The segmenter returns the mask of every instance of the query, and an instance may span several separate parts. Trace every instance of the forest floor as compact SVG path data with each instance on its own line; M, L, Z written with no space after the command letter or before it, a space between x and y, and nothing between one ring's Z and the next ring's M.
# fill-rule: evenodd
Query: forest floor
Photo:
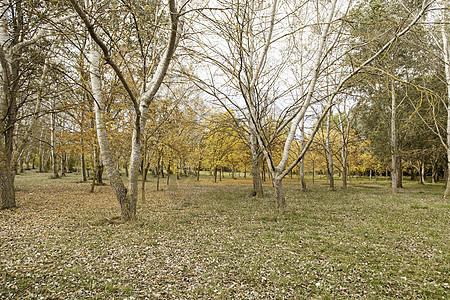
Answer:
M137 222L124 223L117 219L119 207L109 186L97 186L94 193L89 193L90 183L79 183L80 175L70 174L62 179L49 179L49 175L30 172L16 177L18 209L0 212L0 299L140 299L169 298L184 299L211 298L256 299L365 298L369 299L412 298L450 299L450 201L442 199L443 185L421 184L405 180L405 188L395 195L390 194L389 181L353 179L348 190L329 191L324 182L317 182L305 192L298 191L298 180L287 179L285 183L288 207L283 213L275 209L274 193L270 185L265 186L266 198L258 199L250 197L250 179L225 179L215 185L211 178L204 177L197 183L194 178L172 179L169 186L162 184L163 191L155 191L154 178L148 183L146 203L139 203Z

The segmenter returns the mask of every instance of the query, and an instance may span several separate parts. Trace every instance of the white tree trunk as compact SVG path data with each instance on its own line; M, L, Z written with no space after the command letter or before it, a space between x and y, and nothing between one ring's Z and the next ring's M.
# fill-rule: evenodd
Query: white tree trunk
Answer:
M344 123L344 121L341 116L341 113L338 114L339 119L341 135L342 145L341 151L342 167L342 189L346 189L348 185L347 182L348 170L347 166L348 148L348 143L350 132L350 122L346 116L347 126ZM345 105L346 107L346 102L344 102L344 114L347 115Z
M131 200L128 196L126 187L125 187L118 171L115 167L106 128L106 124L103 98L102 93L102 86L101 75L99 66L100 62L100 54L97 46L91 41L89 57L90 75L92 94L94 98L94 109L97 135L103 163L105 167L109 180L110 184L113 189L121 207L122 218L125 220L133 220L136 216L136 212L132 208Z
M331 145L330 136L331 126L332 110L330 109L329 111L326 130L327 130L326 137L326 147L328 166L327 166L329 181L330 189L334 190L334 179L333 175L334 171L333 166L333 159Z
M391 88L391 138L390 136L391 142L391 187L393 193L397 193L398 189L398 169L397 165L398 161L397 156L397 150L396 127L396 101L395 86L394 81L392 81Z
M447 90L447 137L446 141L447 141L446 147L447 153L447 167L450 171L450 56L449 43L447 33L447 28L446 23L448 19L448 13L446 12L445 1L444 6L442 12L443 17L441 30L443 43L443 53L445 66L445 70ZM444 195L445 198L449 197L450 193L450 172L449 170L447 177L446 189Z
M90 22L89 18L76 1L72 0L72 5L87 27L91 37L90 42L90 73L92 90L92 94L95 100L94 107L94 111L96 118L97 135L102 159L111 185L121 206L122 218L127 221L136 219L136 207L138 195L138 179L141 156L142 144L142 136L148 116L149 107L160 87L167 71L172 57L176 48L178 33L178 24L179 14L176 8L175 0L169 0L170 32L168 43L165 51L156 69L155 73L150 81L146 86L138 100L129 87L125 78L118 67L109 55L109 52L107 47L95 32L94 27ZM113 69L131 98L135 112L135 119L133 131L131 153L129 165L129 184L127 189L120 177L120 173L115 166L114 157L111 151L106 128L106 123L102 90L101 74L99 69L100 59L100 48L103 52L104 58ZM86 8L91 6L90 0L85 0Z
M301 184L301 190L306 192L307 188L304 171L304 157L303 157L300 162L299 169L299 173ZM305 135L304 120L303 118L300 128L300 139L301 149L303 150L306 144L305 141Z
M286 204L281 181L293 167L293 166L286 171L286 167L289 157L290 150L299 124L304 118L306 111L310 105L315 88L320 72L320 67L322 63L322 57L328 35L328 33L335 11L337 0L334 0L331 7L324 27L321 36L315 58L313 73L306 97L306 99L301 108L292 120L290 127L284 146L281 159L279 163L276 167L273 167L273 162L266 149L263 150L271 173L274 186L276 190L277 197L277 201L279 208L283 208ZM257 136L261 145L265 145L264 144L260 135ZM256 123L254 127L258 127ZM302 153L305 152L303 148Z

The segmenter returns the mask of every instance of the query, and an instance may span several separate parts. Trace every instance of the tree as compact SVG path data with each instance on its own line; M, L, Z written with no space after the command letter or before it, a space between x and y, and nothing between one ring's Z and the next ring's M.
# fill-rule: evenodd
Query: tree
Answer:
M58 8L52 5L44 6L27 5L25 1L11 1L2 0L0 4L0 73L1 79L0 108L0 185L1 209L16 207L14 187L14 178L18 163L18 158L22 156L24 150L35 127L36 121L39 116L41 95L37 92L37 97L31 97L28 92L39 90L45 78L45 62L43 51L37 51L33 46L39 43L45 46L46 38L49 34L49 28L45 22L49 19L53 19L56 24L63 24L68 17L64 16ZM15 135L17 126L20 122L30 118L34 120L28 123L28 127L21 139L17 141ZM38 61L43 63L29 64L27 61ZM29 97L34 98L33 101L28 101Z
M76 0L71 0L70 3L84 24L90 35L89 65L92 94L95 102L94 106L97 133L102 159L111 185L120 204L122 219L127 221L136 219L136 206L138 195L138 175L141 162L142 144L142 137L148 117L149 107L154 100L164 78L176 48L179 35L179 21L181 14L176 5L175 0L170 0L168 6L169 31L165 45L165 49L158 62L157 57L149 57L149 53L144 50L142 43L141 35L145 33L149 35L155 34L155 38L162 38L163 33L159 31L159 27L149 27L149 21L161 22L160 16L155 13L151 14L155 19L137 18L137 13L146 16L143 10L148 9L148 6L129 5L123 4L122 15L116 16L121 20L132 20L129 26L136 41L141 42L141 47L137 51L141 56L143 70L141 83L142 91L138 94L139 87L135 85L136 81L128 71L127 75L132 79L127 78L121 68L116 62L104 40L112 38L111 33L106 31L106 26L101 27L105 35L95 27L93 22L94 18L89 16ZM105 114L105 103L102 88L102 73L100 67L101 57L111 68L120 81L126 91L133 110L133 131L129 170L128 189L124 184L116 167L107 130L107 120ZM152 59L152 63L156 67L150 80L147 80L148 72L146 65L147 59ZM113 49L123 58L125 57L120 48ZM86 8L91 9L96 7L87 0ZM119 41L113 41L114 45L120 45ZM151 44L152 40L144 41ZM157 9L156 5L151 9ZM159 51L155 47L154 52Z
M447 33L448 35L448 23L450 19L448 16L449 5L443 0L442 17L442 26L441 24L442 41L443 45L442 50L442 54L444 59L445 69L445 80L447 88L447 130L446 134L447 138L446 140L447 158L447 164L448 174L446 188L444 195L445 198L449 197L450 193L450 48Z

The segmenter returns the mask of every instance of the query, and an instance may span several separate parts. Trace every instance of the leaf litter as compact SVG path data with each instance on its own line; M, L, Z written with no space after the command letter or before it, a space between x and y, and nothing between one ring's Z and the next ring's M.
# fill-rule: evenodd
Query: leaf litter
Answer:
M438 196L427 202L427 211L410 208L415 199L411 195L401 194L402 199L388 199L381 189L380 195L367 195L367 191L354 190L350 193L334 193L332 197L320 188L309 190L307 199L293 187L286 186L291 208L284 213L273 210L274 200L268 187L268 197L261 199L250 198L248 186L226 182L216 185L186 179L159 192L148 190L147 201L139 204L138 221L125 224L116 217L120 209L109 186L96 187L96 193L90 194L87 186L66 181L57 185L33 184L20 186L17 195L19 209L0 212L0 298L85 299L115 298L120 299L191 299L204 298L265 299L326 297L405 298L449 298L448 211Z

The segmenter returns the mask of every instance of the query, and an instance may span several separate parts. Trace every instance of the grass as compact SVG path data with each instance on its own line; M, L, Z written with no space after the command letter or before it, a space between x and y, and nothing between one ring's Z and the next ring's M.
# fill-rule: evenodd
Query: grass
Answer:
M450 299L450 234L449 229L450 203L442 198L442 185L421 185L405 180L405 188L395 195L390 194L389 182L352 179L350 189L329 191L321 180L310 186L307 192L299 192L297 179L287 179L285 183L288 208L283 213L276 210L273 190L267 185L265 199L250 198L250 179L225 179L215 185L210 177L203 177L199 183L192 178L172 179L169 186L162 182L163 191L156 192L154 180L148 183L147 202L139 205L137 222L128 224L113 221L120 211L109 186L96 187L95 194L89 194L89 183L78 183L80 177L70 174L62 179L49 179L48 174L36 174L31 172L16 178L18 209L0 212L0 298L95 299L213 298L258 299L365 298L369 299L406 298Z

